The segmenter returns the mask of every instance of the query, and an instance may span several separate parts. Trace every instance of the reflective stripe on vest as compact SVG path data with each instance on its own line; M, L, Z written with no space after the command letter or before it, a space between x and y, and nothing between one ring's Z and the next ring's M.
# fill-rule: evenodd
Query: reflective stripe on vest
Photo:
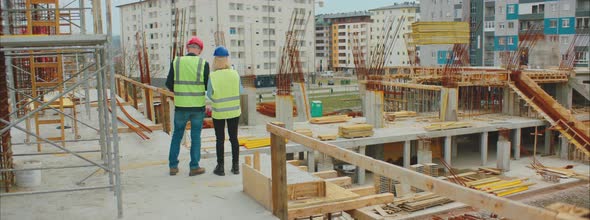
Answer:
M174 70L175 74L174 81L175 106L182 107L201 107L205 106L205 86L203 80L204 68L205 60L197 56L184 56L175 58L174 63Z
M229 69L223 69L211 73L210 76L212 91L211 90L212 95L211 99L213 103L212 104L212 117L215 119L226 119L233 118L237 117L241 115L240 102L240 97L239 88L240 78L237 71Z

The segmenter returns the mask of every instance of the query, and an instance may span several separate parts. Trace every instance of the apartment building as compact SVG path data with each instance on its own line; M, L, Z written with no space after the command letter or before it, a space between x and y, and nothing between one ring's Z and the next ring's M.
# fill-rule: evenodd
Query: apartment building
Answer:
M275 74L279 65L278 61L281 55L281 49L285 41L285 34L288 30L293 11L297 10L301 15L296 23L295 33L303 36L299 44L301 52L301 64L305 72L312 72L314 68L314 22L306 19L313 19L315 0L256 0L248 1L226 0L146 0L117 6L121 13L121 40L127 56L134 56L137 42L135 37L137 33L144 34L151 65L151 72L156 71L156 77L165 77L172 59L171 50L175 32L174 22L176 9L185 9L186 13L185 18L186 26L183 32L175 34L184 35L186 40L195 34L204 41L205 48L201 56L207 60L212 60L215 46L215 32L222 32L225 45L231 53L230 57L233 67L241 74L251 73L256 75L267 74ZM139 75L135 71L132 76Z
M411 25L412 23L420 20L419 9L419 4L412 2L404 2L404 3L387 6L369 10L371 14L371 20L373 21L370 28L370 36L369 45L370 51L374 51L378 44L385 36L388 29L387 25L391 24L393 29L400 25L402 25L397 35L392 37L397 38L393 49L391 53L386 55L385 67L396 66L409 65L409 59L407 54L406 41L407 34L411 32ZM403 15L405 17L405 21L400 20Z
M569 56L576 56L575 66L589 66L588 42L581 40L574 41L576 35L589 35L590 2L586 0L555 0L551 1L539 0L517 0L495 1L491 0L477 1L443 0L421 1L420 12L422 21L465 21L470 23L471 35L470 52L470 65L475 66L503 66L508 55L518 49L519 42L527 31L539 34L539 41L534 48L525 50L521 57L521 64L534 68L541 68L559 65L559 61ZM421 64L425 66L441 66L445 64L450 56L451 45L428 45L419 47ZM574 49L574 54L567 54L571 45Z
M331 61L331 25L332 25L330 20L325 18L327 15L315 15L315 40L316 46L315 44L316 70L318 72L329 70L334 70Z
M328 64L323 66L329 70L353 72L354 66L353 45L353 39L359 38L360 48L366 56L368 52L369 33L371 22L370 13L367 11L357 11L353 12L339 13L319 15L316 16L316 53L324 55L321 62L325 60Z

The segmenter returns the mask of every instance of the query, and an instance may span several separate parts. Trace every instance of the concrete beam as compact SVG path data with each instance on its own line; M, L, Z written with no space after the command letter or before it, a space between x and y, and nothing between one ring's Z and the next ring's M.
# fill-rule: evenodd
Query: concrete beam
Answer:
M293 130L293 97L290 95L277 95L275 99L276 101L276 119L279 121L284 123L286 129Z
M417 155L417 163L419 164L428 163L432 163L432 154L431 145L430 141L423 140L419 140L418 142Z
M448 136L444 138L444 160L450 165L451 165L451 161L452 159L451 154L452 136Z
M549 126L546 126L544 136L544 153L546 154L550 154L551 152L551 146L552 132L549 128Z
M510 141L509 141L501 136L500 136L497 143L497 168L501 169L505 171L509 171L510 169L510 153L511 145Z
M488 150L488 132L482 132L481 134L480 141L480 145L481 161L481 165L484 166L487 164Z
M441 91L441 101L440 99L441 107L439 117L441 121L457 121L458 119L458 89L454 88L443 88Z
M559 153L561 159L568 159L569 149L569 142L566 138L561 135L559 137L560 155Z
M521 130L521 128L518 128L514 130L513 135L512 145L514 158L516 160L520 159L520 155L521 139L522 135Z
M403 165L405 168L409 168L411 164L411 142L410 140L406 140L405 142L404 140L403 153Z
M364 168L357 166L356 169L356 183L360 185L364 184L365 182L366 172ZM366 146L360 146L357 150L358 153L362 155L365 155Z

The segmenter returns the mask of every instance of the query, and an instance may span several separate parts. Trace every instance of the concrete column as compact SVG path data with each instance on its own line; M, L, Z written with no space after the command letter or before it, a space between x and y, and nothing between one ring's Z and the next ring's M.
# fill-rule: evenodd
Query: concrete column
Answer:
M505 171L509 171L510 167L510 155L511 143L505 138L500 135L497 144L497 168L502 169Z
M418 142L417 157L417 163L419 164L428 163L432 163L432 152L431 148L430 141L419 140Z
M561 159L568 159L569 149L569 142L566 138L561 135L560 135L559 139L560 153L560 155L559 153Z
M366 122L371 125L372 125L376 128L384 128L383 111L383 91L366 91L365 104L366 111L364 112L366 117Z
M507 86L503 88L503 98L502 113L510 115L511 114L510 109L510 91L511 91L510 87Z
M516 160L520 159L520 155L521 137L521 128L518 128L514 130L512 144L514 159Z
M566 82L567 83L558 83L556 87L556 98L559 103L567 109L571 108L572 106L572 102L573 90L571 86Z
M452 160L451 154L452 136L446 136L444 139L444 159L450 166L451 164L451 158Z
M258 97L257 98L256 88L251 87L247 87L243 89L245 90L245 94L241 95L241 107L242 113L240 117L240 124L245 125L251 126L256 125L256 120L257 116L256 109L256 105Z
M363 95L360 96L361 100L361 112L366 113L367 113L366 104L366 97ZM367 84L361 83L358 84L359 94L366 94L366 85Z
M316 172L315 165L315 150L311 150L313 151L307 151L307 160L308 172Z
M551 152L551 146L552 132L549 128L549 126L546 126L546 128L544 136L544 150L545 154L550 154Z
M406 140L404 143L403 150L403 165L405 168L409 168L411 164L411 142L410 140Z
M458 89L454 88L443 88L441 91L441 108L439 118L443 121L457 121L458 119L457 111L458 109Z
M277 95L275 96L276 104L276 119L285 124L285 128L291 130L293 130L293 97L290 95Z
M320 160L317 165L317 169L318 171L322 171L333 170L334 168L333 159L329 156L325 154L320 154Z
M307 95L303 93L303 86L305 86L301 83L293 83L293 89L295 101L297 108L297 112L298 114L296 120L297 121L301 122L302 121L307 121L307 116L309 109L308 110L306 104L307 102L309 106L309 103L307 99Z
M457 143L456 138L451 138L451 153L452 157L457 157L458 153L458 141ZM455 141L452 141L452 139L455 139Z
M365 183L365 176L366 174L365 169L362 168L357 166L356 169L356 180L357 184L361 185ZM360 146L358 149L358 153L364 155L365 155L366 146Z
M481 132L480 143L481 162L481 165L484 166L487 164L488 150L488 132L483 132L482 134Z

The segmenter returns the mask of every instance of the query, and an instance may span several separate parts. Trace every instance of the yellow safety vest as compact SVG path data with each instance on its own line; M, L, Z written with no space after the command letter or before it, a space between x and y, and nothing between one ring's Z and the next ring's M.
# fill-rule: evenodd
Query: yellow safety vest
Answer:
M212 90L211 92L212 106L212 117L215 119L226 119L233 118L237 117L241 115L240 102L240 93L239 89L240 81L240 77L236 70L229 69L225 69L221 70L218 70L210 74L210 78Z
M175 74L174 79L174 98L175 106L182 107L201 107L205 106L205 96L204 73L205 60L197 56L182 56L180 57L176 57L173 62L173 66Z

